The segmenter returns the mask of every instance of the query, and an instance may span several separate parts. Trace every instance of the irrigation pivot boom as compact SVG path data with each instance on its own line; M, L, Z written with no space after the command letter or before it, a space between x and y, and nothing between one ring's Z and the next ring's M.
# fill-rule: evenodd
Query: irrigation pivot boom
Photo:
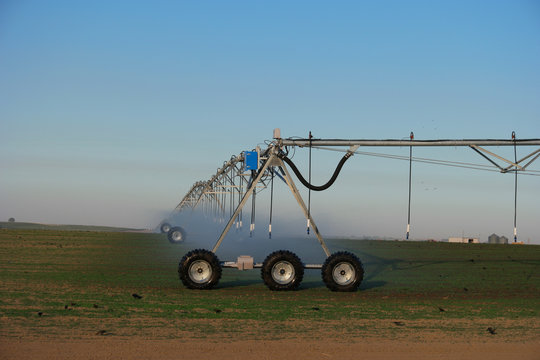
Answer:
M306 139L281 138L279 129L274 130L274 138L264 150L258 149L252 152L245 152L225 163L208 182L196 182L174 211L180 211L185 208L194 208L208 200L221 215L230 214L227 222L211 251L199 249L190 251L181 259L178 270L181 280L186 287L193 289L208 289L214 287L219 281L223 267L236 268L243 270L261 268L261 275L266 285L272 290L292 290L297 289L303 278L304 269L321 269L322 278L327 287L334 291L356 291L363 279L364 271L361 261L357 256L349 252L341 251L331 253L314 221L309 208L305 203L293 180L288 168L292 170L304 186L313 191L321 191L330 187L338 176L345 162L355 154L367 154L359 150L360 147L410 147L409 162L413 161L412 148L431 146L469 147L487 160L502 173L515 172L515 188L517 200L517 174L521 172L534 175L540 175L538 171L528 170L529 165L540 156L540 148L534 150L526 156L518 160L516 150L518 146L540 146L540 139L516 139L514 132L511 139L420 140L415 140L412 132L409 140L327 139L314 139L311 135ZM287 186L299 205L307 221L307 229L314 232L326 256L324 264L304 264L297 255L287 250L276 251L267 256L263 263L255 263L252 256L241 256L235 261L220 262L215 254L233 225L241 226L242 211L250 198L254 201L258 189L273 188L274 177L281 179ZM292 147L316 148L321 149L342 147L345 154L338 164L331 178L326 184L319 186L312 185L310 177L306 180L288 156L289 152ZM484 148L486 146L514 146L514 160L507 159ZM410 218L410 172L409 175L409 217L407 227L407 239L409 234ZM515 212L514 214L514 241L517 240ZM250 232L254 227L253 207ZM497 160L504 162L505 166L498 165ZM271 222L268 230L271 235Z
M185 210L193 210L201 208L207 213L211 213L215 216L224 217L227 211L232 212L237 203L245 191L245 187L249 180L251 173L246 173L243 166L244 162L244 153L232 157L222 165L210 179L206 181L199 181L194 184L171 213L168 218L162 221L159 226L159 231L166 233L170 242L175 243L182 243L186 237L183 227L170 225L174 220L175 215ZM242 219L240 215L238 225L240 228Z
M474 139L452 140L414 140L411 134L411 140L398 140L394 139L384 140L373 140L361 139L355 140L333 139L280 139L281 146L293 146L318 148L325 147L358 147L362 146L367 147L439 147L448 146L452 147L467 146L474 150L484 157L503 172L524 170L529 165L540 156L540 149L537 149L521 159L509 160L495 154L481 147L482 146L517 146L540 145L540 139L515 139L515 133L513 133L513 139ZM495 163L489 156L495 157L510 165L504 168ZM519 164L532 157L525 166Z

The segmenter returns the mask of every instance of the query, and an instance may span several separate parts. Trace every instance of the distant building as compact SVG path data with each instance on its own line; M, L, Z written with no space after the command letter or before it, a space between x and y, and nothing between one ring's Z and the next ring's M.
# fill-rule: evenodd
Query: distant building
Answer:
M479 239L477 238L458 237L452 237L448 239L448 242L453 243L479 243Z
M508 244L508 238L504 236L499 236L495 234L493 234L488 237L488 243L491 244Z

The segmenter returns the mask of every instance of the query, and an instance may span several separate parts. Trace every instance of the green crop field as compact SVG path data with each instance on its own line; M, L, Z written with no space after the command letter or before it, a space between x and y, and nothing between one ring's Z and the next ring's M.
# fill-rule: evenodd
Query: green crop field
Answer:
M322 282L319 270L308 270L299 291L277 292L268 290L260 278L260 270L243 271L224 269L222 278L215 289L202 291L188 290L182 286L177 273L179 259L194 246L189 244L169 244L165 235L144 233L13 229L2 228L0 232L0 337L40 337L83 338L89 336L142 336L153 339L172 338L210 338L279 339L293 337L319 338L329 336L338 338L379 336L398 338L415 333L431 332L445 336L487 337L498 336L503 340L540 339L540 246L526 245L453 244L443 243L353 240L331 240L330 247L333 251L346 250L356 253L364 264L365 276L359 292L339 293L329 291Z
M35 223L21 222L0 222L0 228L11 229L36 230L51 230L74 231L96 231L115 232L132 231L136 231L139 229L123 228L104 226L75 225L56 225Z

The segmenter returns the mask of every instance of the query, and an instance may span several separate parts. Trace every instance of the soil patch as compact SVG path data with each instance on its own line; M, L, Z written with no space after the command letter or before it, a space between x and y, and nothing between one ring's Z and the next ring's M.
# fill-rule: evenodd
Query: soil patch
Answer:
M0 359L52 359L97 359L101 360L114 359L213 359L337 359L341 360L354 359L412 359L416 360L429 359L483 359L500 360L513 359L530 360L537 359L540 351L540 343L499 343L493 340L484 343L442 342L415 342L374 339L349 342L337 342L332 339L315 341L303 340L255 341L239 341L225 342L202 340L183 341L179 340L147 340L139 338L125 339L102 338L91 340L56 340L52 341L11 339L0 339Z

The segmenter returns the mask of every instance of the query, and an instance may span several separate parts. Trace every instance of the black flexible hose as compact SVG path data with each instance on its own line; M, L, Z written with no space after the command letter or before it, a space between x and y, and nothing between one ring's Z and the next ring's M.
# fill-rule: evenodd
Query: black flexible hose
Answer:
M332 176L329 181L325 184L320 186L316 186L311 184L303 177L298 169L292 161L285 154L281 154L280 158L288 164L302 184L308 188L314 191L322 191L327 189L334 183L338 176L344 164L353 154L352 152L347 152L342 158L338 164Z

